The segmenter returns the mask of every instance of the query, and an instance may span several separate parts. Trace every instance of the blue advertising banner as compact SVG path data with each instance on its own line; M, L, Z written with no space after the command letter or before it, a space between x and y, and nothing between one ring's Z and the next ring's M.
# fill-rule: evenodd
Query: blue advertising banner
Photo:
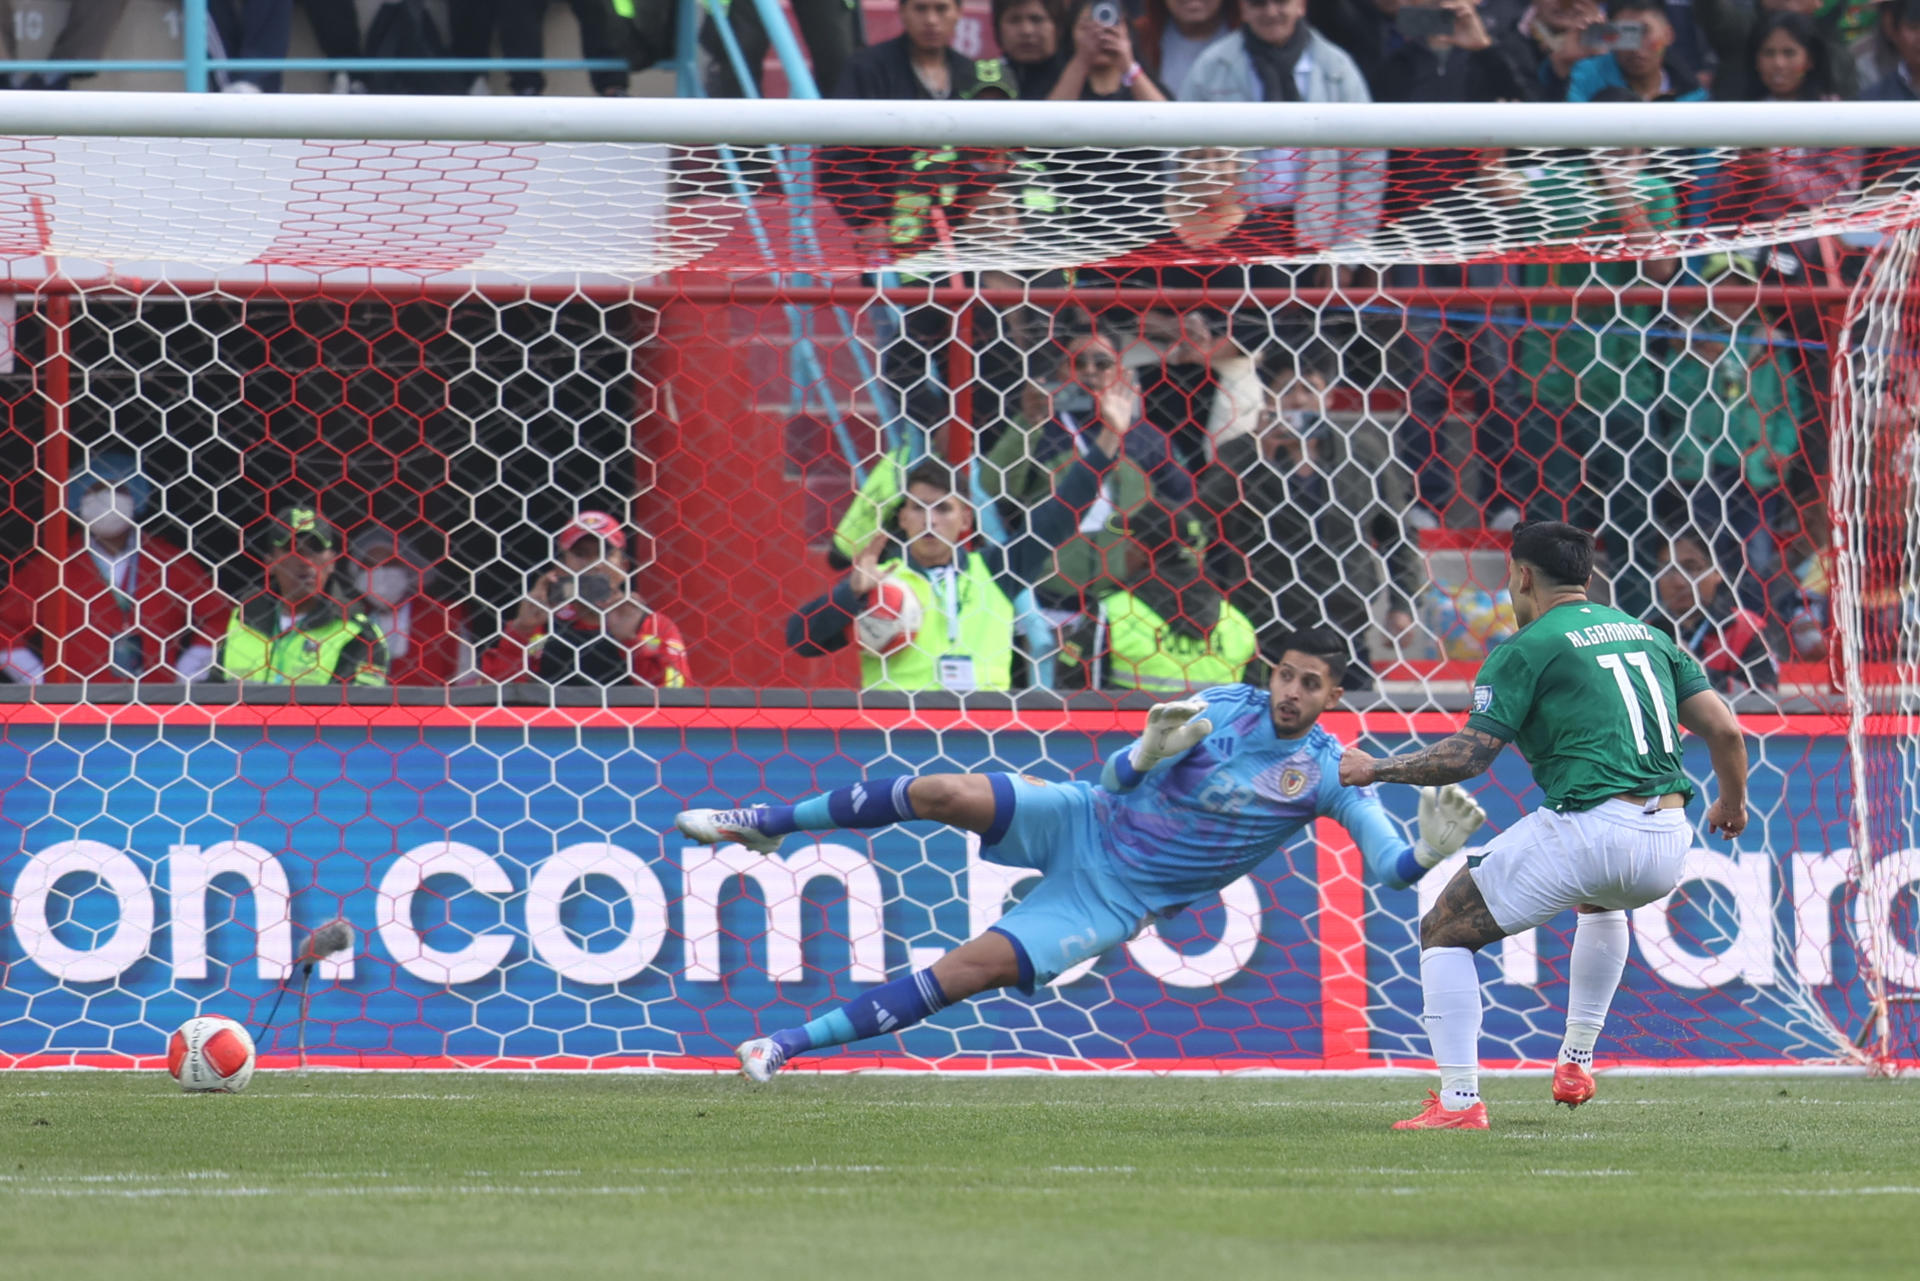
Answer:
M529 717L385 711L348 717L284 707L241 724L218 716L12 720L0 741L0 1063L150 1062L173 1026L199 1012L261 1018L310 930L341 917L357 929L354 951L317 967L303 1043L315 1062L351 1065L721 1066L739 1040L803 1019L930 958L990 925L1031 874L982 862L973 837L928 825L789 840L778 857L688 845L671 823L686 806L790 799L877 773L1009 769L1056 780L1084 775L1127 740L1124 714L1032 724L811 711ZM1328 822L1242 882L1029 997L1014 993L966 1003L903 1035L817 1059L822 1066L1359 1067L1424 1060L1414 922L1452 867L1403 892L1361 884L1353 850ZM1754 743L1753 826L1735 846L1701 844L1675 897L1634 912L1635 956L1601 1051L1605 1059L1677 1063L1764 1063L1840 1056L1867 1007L1855 937L1882 931L1847 884L1845 744L1776 718ZM1550 1061L1558 1045L1569 919L1487 949L1485 1053L1490 1062ZM1455 724L1441 716L1328 719L1335 733L1390 751ZM1509 751L1478 786L1495 832L1535 799L1524 762ZM274 1032L256 1032L269 1065L295 1048L289 999ZM1413 789L1386 787L1385 803L1411 823ZM1896 939L1882 970L1912 961ZM1704 784L1706 757L1696 746L1688 764Z

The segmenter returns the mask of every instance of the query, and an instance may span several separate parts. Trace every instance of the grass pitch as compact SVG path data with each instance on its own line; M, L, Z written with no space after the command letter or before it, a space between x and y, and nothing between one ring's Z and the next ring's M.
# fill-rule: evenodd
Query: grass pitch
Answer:
M379 1281L389 1278L769 1277L984 1281L1271 1276L1310 1278L1704 1278L1908 1276L1920 1268L1920 1085L1830 1078L1602 1079L1600 1100L1574 1113L1551 1108L1541 1079L1490 1081L1491 1133L1392 1134L1386 1124L1412 1111L1425 1086L1409 1080L945 1080L790 1076L763 1090L731 1078L390 1075L260 1076L241 1097L184 1097L162 1076L0 1073L0 1255L6 1275L46 1279L283 1276Z

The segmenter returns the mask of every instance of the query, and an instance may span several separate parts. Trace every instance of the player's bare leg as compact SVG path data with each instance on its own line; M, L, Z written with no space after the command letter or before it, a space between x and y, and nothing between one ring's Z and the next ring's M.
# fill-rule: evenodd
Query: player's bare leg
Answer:
M1624 970L1630 942L1627 913L1588 905L1578 906L1575 933L1568 969L1569 990L1567 1023L1554 1074L1552 1092L1555 1101L1576 1108L1592 1098L1596 1090L1591 1071L1594 1047Z
M1474 951L1506 936L1491 915L1469 869L1461 869L1421 921L1421 975L1424 998L1424 1020L1442 1083L1418 1116L1394 1124L1396 1129L1487 1129L1488 1121L1478 1090L1478 1049L1483 1011Z

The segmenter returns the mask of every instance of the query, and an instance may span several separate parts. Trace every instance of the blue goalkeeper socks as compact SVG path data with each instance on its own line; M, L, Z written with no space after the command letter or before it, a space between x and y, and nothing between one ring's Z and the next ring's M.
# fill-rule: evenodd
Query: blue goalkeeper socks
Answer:
M788 1059L803 1052L905 1030L944 1008L949 1003L931 969L917 971L866 992L848 1004L802 1026L773 1033L771 1038Z
M907 792L917 776L905 775L868 780L808 798L792 806L757 806L755 826L768 836L781 836L797 831L877 828L917 818Z

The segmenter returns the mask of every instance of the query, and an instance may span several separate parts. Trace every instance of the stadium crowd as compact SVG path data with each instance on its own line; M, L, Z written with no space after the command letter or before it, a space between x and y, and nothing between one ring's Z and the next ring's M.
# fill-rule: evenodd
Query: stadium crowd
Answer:
M833 531L834 588L797 608L786 636L801 657L844 648L882 581L911 585L930 631L905 655L866 654L862 679L876 689L1003 689L1031 683L1175 692L1235 678L1274 631L1329 623L1383 659L1459 655L1501 639L1498 602L1470 603L1431 586L1420 546L1428 530L1505 530L1524 517L1566 519L1599 532L1613 602L1672 630L1727 691L1773 688L1780 662L1824 658L1829 544L1818 487L1825 461L1822 318L1777 307L1624 305L1612 291L1639 283L1845 283L1860 248L1821 236L1750 257L1322 270L1090 267L1077 274L1135 297L1124 307L978 308L969 334L940 306L902 307L875 337L902 426ZM1443 0L992 0L993 57L960 54L958 0L899 0L900 36L863 47L858 11L839 0L795 0L794 13L820 83L841 99L1116 101L1482 102L1911 99L1920 62L1920 0L1606 0ZM68 488L75 554L19 556L0 602L0 673L12 679L260 679L289 683L688 685L697 666L672 619L640 599L621 521L586 509L553 535L553 557L487 636L462 603L435 595L433 564L406 535L377 528L338 532L312 505L283 506L254 533L257 594L229 601L189 550L139 532L158 479L108 453ZM1125 153L1053 159L1069 177L1015 156L842 148L820 154L819 187L852 234L877 255L907 256L1006 195L1068 205L1098 192L1129 208L1164 210L1181 241L1230 257L1317 247L1413 216L1471 180L1564 238L1656 234L1694 220L1778 217L1873 181L1870 156L1785 149L1738 157L1691 201L1634 152L1538 158L1525 168L1479 152L1274 152L1154 168ZM351 0L303 0L327 56L539 57L546 0L461 0L443 32L418 0L382 4L368 26ZM1155 304L1159 292L1193 286L1468 290L1554 285L1604 300L1571 305L1402 307L1375 370L1357 367L1368 316L1272 307ZM570 0L587 55L646 65L670 51L673 6L656 0ZM286 55L293 0L214 0L212 47L248 58ZM488 78L342 74L336 92L483 92ZM77 5L52 57L97 58L121 5ZM752 5L735 1L726 18L756 76L768 47ZM709 93L744 91L710 19L702 36ZM978 393L962 400L944 383L948 343L976 346ZM1367 388L1383 375L1405 391L1391 416L1373 412ZM227 92L275 92L277 75L222 75ZM973 429L972 463L948 468L947 432ZM624 73L595 72L595 92L626 94ZM539 73L514 72L509 92L543 93ZM14 87L65 87L65 77L13 76ZM68 638L57 670L42 658L54 635Z

